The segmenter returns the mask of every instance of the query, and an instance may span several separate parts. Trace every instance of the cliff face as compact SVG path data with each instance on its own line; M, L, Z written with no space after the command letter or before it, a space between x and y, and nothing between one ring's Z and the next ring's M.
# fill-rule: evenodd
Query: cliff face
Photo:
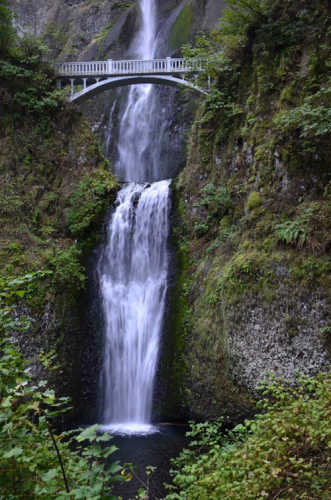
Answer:
M59 60L94 60L135 58L135 53L132 44L139 21L139 12L137 0L126 1L122 0L105 0L96 2L92 0L69 1L9 0L16 17L16 24L22 33L29 33L40 36L50 48L48 58ZM161 57L178 54L180 47L192 38L196 32L213 28L224 7L224 2L189 0L157 0L159 25L158 52ZM88 119L103 145L103 150L113 163L116 163L119 122L124 102L127 96L127 89L108 91L82 105L80 109ZM166 134L174 152L169 161L173 166L171 170L175 173L182 167L185 161L182 153L185 147L185 139L189 124L193 120L192 95L188 96L181 91L173 88L160 86L158 90L160 107L168 109L163 119L167 122ZM164 144L165 156L169 153L168 143Z
M26 317L30 322L30 329L17 332L15 340L30 361L34 374L40 378L46 375L39 360L42 353L56 353L62 376L52 377L52 372L47 374L62 393L70 394L76 403L83 401L85 388L82 375L83 357L95 340L95 329L87 329L85 312L87 300L85 264L88 256L99 240L103 216L116 194L117 183L110 173L108 163L103 156L86 120L76 110L65 103L55 90L55 80L51 70L42 60L42 50L38 42L31 41L17 42L1 62L0 165L0 282L1 290L9 282L22 298L16 310L17 317Z
M198 109L192 130L187 164L174 184L172 244L177 248L160 376L168 384L160 384L159 397L165 404L160 412L172 418L193 416L206 419L225 414L235 420L250 412L250 399L266 370L293 382L296 370L309 374L330 369L330 329L328 325L330 246L327 234L330 221L330 187L327 176L329 145L326 109L330 96L327 84L326 2L320 0L314 8L303 0L298 7L288 2L275 2L274 9L249 25L245 42L238 47L230 47L212 70L213 88L209 98ZM115 187L109 185L104 172L108 169L84 120L68 113L46 137L33 121L19 123L20 134L14 133L15 124L7 123L1 138L0 164L4 165L2 195L8 205L3 227L2 261L8 263L6 276L14 276L16 271L50 266L56 275L50 289L42 286L43 298L26 306L34 325L34 341L25 337L22 341L34 357L42 344L47 348L59 343L62 359L69 362L64 380L82 381L80 364L70 362L70 351L79 360L95 340L86 336L80 318L87 297L79 284L85 277L75 255L76 240L83 243L82 253L86 256L96 241L94 237L100 229L101 211L95 221L89 218L99 204L90 206L84 194L96 168L102 188L95 187L95 192L113 199ZM93 1L45 2L12 0L20 29L42 35L58 59L89 59L130 57L128 50L138 22L137 2ZM179 47L201 29L213 27L224 6L224 2L191 0L159 2L161 54L176 54ZM174 163L182 163L182 137L193 110L192 98L174 91L169 125L178 144ZM113 95L106 93L83 108L104 143L107 132ZM118 110L114 110L111 142L115 148ZM17 207L29 207L20 220L16 220ZM72 197L76 200L75 211L70 210ZM5 185L5 178L10 179L11 191ZM80 178L87 180L79 188Z
M113 52L116 53L116 46L121 45L121 50L125 49L135 22L135 0L124 2L116 0L105 0L97 2L91 0L65 1L67 0L43 1L36 0L30 1L25 0L21 1L13 0L9 3L15 14L15 23L19 33L26 33L43 38L51 49L50 57L62 60L90 60L102 58L113 43Z
M173 304L169 319L165 352L175 351L167 401L182 405L184 413L202 418L226 414L235 419L249 411L248 397L254 393L260 380L269 372L293 382L297 373L312 374L330 370L330 330L328 322L330 271L328 230L331 218L328 167L330 125L326 113L331 100L327 77L326 2L321 1L312 8L307 1L296 7L285 2L277 11L263 12L260 18L249 26L245 44L235 48L229 46L213 71L214 87L210 96L199 110L192 131L188 163L174 185L173 239L178 245L176 282L173 289ZM168 374L172 355L166 361Z
M9 5L15 13L15 25L20 33L27 33L41 37L46 41L51 50L51 57L61 60L91 60L107 58L124 58L139 22L138 0L101 0L97 1L91 0L45 0L10 0ZM189 40L195 32L203 30L207 31L215 27L225 5L225 1L206 0L202 2L198 0L157 0L157 7L159 14L159 31L170 30L170 40L165 39L163 44L168 45L168 50L174 51L180 49L181 45Z

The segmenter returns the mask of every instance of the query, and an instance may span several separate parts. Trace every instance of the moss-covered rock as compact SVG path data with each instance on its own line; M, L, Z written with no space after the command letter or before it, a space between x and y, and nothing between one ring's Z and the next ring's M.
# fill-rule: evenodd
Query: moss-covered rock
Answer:
M318 110L330 100L327 88L326 47L327 27L323 20L327 3L321 0L310 15L288 2L283 3L280 11L271 5L263 25L252 24L247 32L246 45L233 43L226 53L227 68L219 67L214 90L199 110L192 130L188 163L175 185L175 192L180 239L178 243L179 249L185 244L188 265L185 269L187 280L181 291L186 297L189 314L183 344L173 357L180 358L185 369L180 390L182 406L186 413L204 419L226 414L236 420L250 411L249 399L267 370L293 383L296 370L309 375L330 369L330 352L328 342L324 334L328 319L330 272L328 227L331 219L327 172L330 149L324 112ZM225 209L218 198L223 193L227 193L231 202ZM296 14L296 33L289 32L292 20ZM304 29L299 16L304 16L310 27ZM306 1L302 8L313 9ZM314 134L317 129L321 130L321 135ZM240 22L235 16L231 22ZM268 30L275 35L266 36ZM233 32L233 42L238 34Z
M170 32L169 41L171 50L178 49L191 38L193 18L193 2L191 1L181 10L172 27Z

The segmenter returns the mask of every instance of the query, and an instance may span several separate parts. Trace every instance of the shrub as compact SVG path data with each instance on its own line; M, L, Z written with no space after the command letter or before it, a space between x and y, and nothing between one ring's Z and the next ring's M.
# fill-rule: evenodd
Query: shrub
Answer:
M331 131L331 113L330 104L331 86L327 87L323 87L317 92L305 98L303 104L295 108L282 111L275 116L273 121L277 128L285 135L289 134L298 135L301 147L308 152L313 152L317 151L322 140L329 138Z
M64 101L63 93L55 88L55 77L53 68L44 62L47 51L47 46L41 41L31 37L27 37L20 39L14 37L15 43L12 48L10 53L3 55L4 59L0 61L0 72L2 91L6 96L4 101L5 111L15 113L15 116L23 116L27 114L42 115L47 118L50 112L62 110Z
M115 193L116 184L113 178L107 170L99 168L93 175L86 176L79 184L79 186L70 198L70 202L71 206L67 212L66 217L66 223L72 235L76 237L81 236L89 229L94 222L98 221L100 216L104 211L105 205L109 203L109 195Z
M57 287L64 287L75 290L79 290L84 288L86 279L84 269L80 262L80 260L82 253L74 244L64 250L58 250L57 255L49 260L54 270L54 282Z
M216 188L214 184L210 183L204 186L201 190L202 199L198 204L207 208L210 215L215 216L222 218L233 207L233 203L230 192L226 187L222 186Z
M250 210L254 210L254 209L259 207L262 203L262 199L260 194L258 192L254 191L252 191L249 195L246 205L247 209Z

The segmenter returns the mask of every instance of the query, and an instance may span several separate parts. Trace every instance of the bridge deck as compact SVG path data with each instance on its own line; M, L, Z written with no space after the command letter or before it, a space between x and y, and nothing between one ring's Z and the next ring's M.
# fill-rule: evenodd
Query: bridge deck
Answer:
M182 58L169 58L164 59L142 60L114 60L100 61L78 62L70 62L54 63L55 68L58 76L70 78L71 77L109 77L114 76L137 75L166 74L200 72L205 68L206 62L202 59L195 59L189 60Z

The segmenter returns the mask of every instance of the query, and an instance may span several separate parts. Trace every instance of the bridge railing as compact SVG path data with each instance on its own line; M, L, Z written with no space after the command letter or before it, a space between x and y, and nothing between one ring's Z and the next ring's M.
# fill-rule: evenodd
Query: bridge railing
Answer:
M144 74L180 73L197 72L201 71L206 67L206 62L202 59L193 59L189 60L182 58L168 58L164 59L142 60L114 60L100 61L78 62L70 62L54 63L55 68L59 76L67 77L82 76L109 76L135 74L133 75Z

